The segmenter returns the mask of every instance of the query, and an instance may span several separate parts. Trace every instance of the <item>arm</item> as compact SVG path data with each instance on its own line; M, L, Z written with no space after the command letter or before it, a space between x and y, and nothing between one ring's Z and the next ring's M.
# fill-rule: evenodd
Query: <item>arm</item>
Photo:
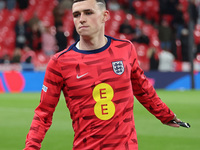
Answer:
M174 119L176 119L176 121L178 121L174 113L170 110L166 104L162 102L162 101L158 96L154 88L148 80L144 74L143 70L139 67L138 61L137 59L137 55L135 51L135 49L133 46L133 58L132 69L131 78L134 95L141 104L151 113L163 123L171 126L178 127L179 125L172 123L169 124L170 121Z
M36 109L35 108L35 113L32 122L29 132L26 139L26 145L24 150L39 150L41 147L41 143L44 139L45 135L52 123L52 119L53 113L58 102L59 101L60 93L62 86L62 81L63 81L57 61L55 58L52 58L49 63L46 71L42 90L40 103Z

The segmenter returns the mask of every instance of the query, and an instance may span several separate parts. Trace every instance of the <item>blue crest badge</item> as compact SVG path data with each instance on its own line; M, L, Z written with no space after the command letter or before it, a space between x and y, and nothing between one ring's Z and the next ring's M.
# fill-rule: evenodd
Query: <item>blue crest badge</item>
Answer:
M124 70L124 66L122 61L114 61L116 62L112 62L113 71L118 75L119 75L123 74Z

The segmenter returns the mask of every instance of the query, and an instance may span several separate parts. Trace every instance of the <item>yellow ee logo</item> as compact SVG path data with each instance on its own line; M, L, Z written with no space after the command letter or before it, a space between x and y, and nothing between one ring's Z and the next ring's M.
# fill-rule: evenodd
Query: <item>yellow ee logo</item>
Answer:
M113 117L113 116L115 112L115 106L113 102L112 101L114 94L113 88L108 84L104 83L99 83L93 90L93 97L96 102L95 106L94 107L94 112L97 117L102 120L108 120Z

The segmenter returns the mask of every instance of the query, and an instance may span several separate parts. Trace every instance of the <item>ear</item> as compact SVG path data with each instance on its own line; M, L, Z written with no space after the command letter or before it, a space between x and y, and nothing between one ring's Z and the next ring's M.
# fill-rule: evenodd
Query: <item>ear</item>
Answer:
M107 10L105 10L104 13L104 17L102 21L103 23L104 21L104 23L110 19L110 12Z

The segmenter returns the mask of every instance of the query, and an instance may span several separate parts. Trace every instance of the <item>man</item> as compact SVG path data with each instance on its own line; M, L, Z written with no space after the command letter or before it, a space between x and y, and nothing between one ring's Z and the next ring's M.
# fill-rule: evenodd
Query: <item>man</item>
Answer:
M63 91L71 116L73 122L74 136L73 149L76 150L92 149L97 150L103 149L110 150L138 150L133 112L134 94L142 105L154 115L163 123L176 127L180 126L170 122L173 120L180 122L175 115L160 99L140 68L138 62L135 49L132 43L126 40L120 40L104 35L105 24L109 17L109 11L106 9L104 0L74 0L72 7L74 22L77 31L81 39L63 51L54 55L48 65L41 94L41 100L39 106L35 109L35 113L30 130L27 136L25 150L33 150L40 149L42 141L52 122L52 116L59 99L61 90Z

